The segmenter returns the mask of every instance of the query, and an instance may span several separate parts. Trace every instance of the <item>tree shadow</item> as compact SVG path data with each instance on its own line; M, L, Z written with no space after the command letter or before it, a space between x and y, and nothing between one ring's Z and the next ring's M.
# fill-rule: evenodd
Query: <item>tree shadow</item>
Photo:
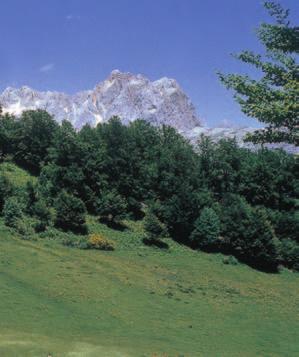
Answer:
M120 222L117 222L109 219L105 217L102 217L99 219L100 223L104 224L108 227L114 230L121 231L123 231L127 229L127 227L124 223Z
M145 245L150 246L154 246L161 249L169 249L169 245L166 243L158 239L153 239L143 238L143 240L142 240Z

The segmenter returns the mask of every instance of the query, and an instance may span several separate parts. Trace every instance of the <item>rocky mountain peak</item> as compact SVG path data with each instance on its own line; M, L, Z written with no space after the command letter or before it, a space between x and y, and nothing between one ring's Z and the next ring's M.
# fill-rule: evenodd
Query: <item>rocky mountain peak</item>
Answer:
M72 95L56 92L38 92L26 86L19 88L7 88L0 96L0 103L3 107L3 111L20 115L23 110L30 109L46 109L59 122L66 119L72 122L75 127L79 128L88 123L92 125L109 120L113 116L118 115L125 124L135 120L141 118L155 125L170 125L181 131L189 130L200 125L200 121L191 102L175 80L164 77L155 81L151 81L142 75L113 70L107 79L100 83L92 90L85 91Z

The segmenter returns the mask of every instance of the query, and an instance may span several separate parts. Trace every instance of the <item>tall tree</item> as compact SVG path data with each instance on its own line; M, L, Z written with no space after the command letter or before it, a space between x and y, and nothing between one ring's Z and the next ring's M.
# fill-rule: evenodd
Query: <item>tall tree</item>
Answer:
M2 109L0 106L0 162L4 160L7 155L8 157L8 155L13 157L15 152L16 146L16 130L18 126L14 116L7 114L3 114Z
M243 112L249 116L255 118L261 122L267 124L265 128L258 130L247 136L246 140L256 143L276 143L283 142L298 145L299 139L299 67L297 62L299 50L299 27L290 25L289 16L289 10L283 9L281 5L272 1L265 1L264 6L275 20L275 24L270 24L264 23L258 28L257 33L258 38L265 48L265 55L257 54L251 51L244 51L234 56L243 62L252 65L262 72L260 79L253 79L246 75L230 74L226 74L219 73L219 77L222 83L229 89L233 89L235 99L240 105Z
M65 191L61 191L55 201L54 206L56 213L55 225L60 228L67 231L69 230L74 232L78 232L85 233L87 229L85 224L86 220L86 209L84 204L79 198L72 196L74 195L69 194Z
M43 164L47 161L48 151L53 139L54 134L58 127L57 123L45 110L29 110L23 112L19 120L16 121L15 140L15 145L14 160L20 165L28 169L34 173L38 174Z

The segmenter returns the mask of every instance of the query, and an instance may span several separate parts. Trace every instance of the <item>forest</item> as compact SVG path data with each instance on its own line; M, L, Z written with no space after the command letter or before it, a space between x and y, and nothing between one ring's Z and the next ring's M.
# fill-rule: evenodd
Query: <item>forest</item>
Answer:
M167 247L167 239L171 239L195 249L211 252L220 252L230 255L251 266L266 271L277 271L281 265L299 271L298 157L281 150L271 150L261 146L255 150L240 148L234 139L224 139L215 144L207 137L202 136L196 146L192 145L170 126L156 127L142 120L138 120L125 127L117 117L94 128L87 125L77 132L67 120L59 124L44 110L24 111L20 118L2 113L0 119L0 162L12 162L26 170L36 177L36 181L28 183L25 188L13 189L5 175L0 174L0 208L5 224L29 239L34 234L46 234L53 227L82 236L87 235L86 214L93 215L99 220L116 229L123 229L123 219L143 220L146 233L143 243L163 248Z

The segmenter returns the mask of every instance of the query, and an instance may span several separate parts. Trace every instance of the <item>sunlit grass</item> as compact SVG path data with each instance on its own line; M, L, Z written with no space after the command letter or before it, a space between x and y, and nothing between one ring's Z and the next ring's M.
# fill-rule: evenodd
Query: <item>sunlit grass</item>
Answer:
M25 241L15 237L0 222L0 356L42 356L50 351L55 356L151 356L155 353L159 356L166 352L169 356L183 355L188 356L297 356L299 347L298 335L299 325L298 297L299 293L298 275L286 271L278 275L261 273L243 265L232 266L223 264L221 255L211 255L194 252L173 243L169 252L143 246L139 234L130 230L117 232L94 222L93 227L115 242L117 248L114 252L88 251L65 247L58 241L52 240ZM126 239L133 240L125 244Z
M0 221L0 356L8 357L12 356L29 357L46 356L49 352L54 357L167 357L256 357L297 357L299 353L299 275L286 270L279 274L268 274L256 271L242 264L234 265L223 264L223 256L219 254L207 254L193 251L168 239L169 251L146 246L142 243L143 231L141 222L125 221L125 229L117 231L99 223L95 217L88 217L89 233L99 233L114 242L116 250L112 252L81 250L64 246L58 233L50 238L39 238L35 241L26 241L17 236ZM18 178L11 174L17 185L22 185L31 177L21 170Z
M36 178L27 173L25 170L23 170L17 166L10 162L5 162L0 164L0 174L4 174L9 180L11 184L15 187L24 187L28 181L36 182Z

